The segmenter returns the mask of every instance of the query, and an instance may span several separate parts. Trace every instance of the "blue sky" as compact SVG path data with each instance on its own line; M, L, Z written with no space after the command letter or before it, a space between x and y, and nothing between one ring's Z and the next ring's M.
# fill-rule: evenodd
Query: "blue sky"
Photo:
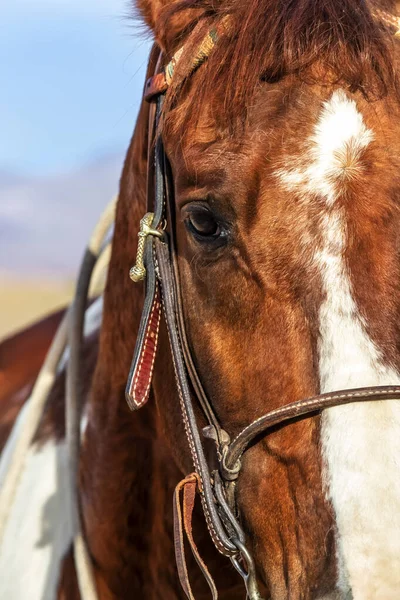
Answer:
M138 30L128 18L129 2L125 0L2 0L0 40L0 169L40 176L56 174L75 169L104 155L122 152L126 148L133 129L141 94L150 42Z

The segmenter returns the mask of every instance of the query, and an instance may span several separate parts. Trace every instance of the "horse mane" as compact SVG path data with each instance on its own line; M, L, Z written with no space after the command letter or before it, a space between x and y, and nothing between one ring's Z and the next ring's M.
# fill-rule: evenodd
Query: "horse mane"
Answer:
M179 116L179 96L190 82L186 75L191 60L205 35L226 17L229 24L205 63L195 76L201 79L196 89L201 91L192 101L191 111L182 108L181 113L199 115L202 106L212 103L213 116L219 121L243 122L246 109L261 82L277 82L290 75L299 77L306 82L324 85L339 85L353 93L359 91L368 99L382 98L398 86L394 61L394 32L378 17L379 9L374 10L365 0L245 0L179 0L161 11L157 31L159 39L165 39L177 19L185 23L185 28L175 39L175 48L185 42L185 51L178 65L177 74L167 95L166 110L174 109L174 122L183 126L184 115ZM389 0L384 9L395 15L395 4ZM188 17L186 21L182 17L186 13Z

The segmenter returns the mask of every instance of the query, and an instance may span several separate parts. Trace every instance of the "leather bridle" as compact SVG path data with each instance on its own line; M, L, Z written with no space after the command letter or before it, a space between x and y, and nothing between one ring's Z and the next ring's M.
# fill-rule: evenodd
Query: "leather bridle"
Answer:
M235 496L235 487L241 471L241 457L250 444L266 436L278 426L285 426L298 420L317 416L323 409L355 402L400 399L400 386L370 387L333 392L297 401L271 411L252 422L232 440L221 424L203 388L192 358L185 330L176 246L173 188L169 165L158 129L166 87L160 67L146 85L145 94L152 104L150 108L148 171L148 190L154 190L148 200L151 210L141 222L137 262L130 275L135 280L145 279L145 301L131 369L126 391L127 402L132 410L140 408L148 399L157 347L159 324L163 312L167 326L181 412L195 473L178 486L177 495L186 484L196 488L199 493L208 530L218 551L229 558L242 577L250 600L260 599L254 563L246 544L246 536L239 522ZM193 598L185 566L180 509L176 508L175 546L180 580L188 598ZM203 437L214 439L218 469L212 470L207 461L203 445ZM194 546L194 554L208 581L213 598L217 598L217 591L204 564L198 556ZM196 415L196 402L200 407L208 425L200 431ZM185 522L185 528L192 546L191 532Z

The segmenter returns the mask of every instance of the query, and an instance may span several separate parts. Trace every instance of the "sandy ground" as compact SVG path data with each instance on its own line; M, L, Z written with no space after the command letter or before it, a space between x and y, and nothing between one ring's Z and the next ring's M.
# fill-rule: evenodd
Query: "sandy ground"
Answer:
M58 282L42 280L31 280L25 281L0 275L0 339L22 328L56 309L64 306L70 301L73 291L73 282Z

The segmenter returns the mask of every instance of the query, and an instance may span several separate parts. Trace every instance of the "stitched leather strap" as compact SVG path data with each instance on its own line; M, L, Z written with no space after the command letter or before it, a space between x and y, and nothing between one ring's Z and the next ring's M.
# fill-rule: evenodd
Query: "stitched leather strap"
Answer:
M186 334L185 325L180 286L180 280L177 255L175 228L176 216L175 217L174 192L172 182L172 177L166 156L164 156L164 162L163 167L165 176L164 181L164 192L166 208L166 217L169 225L170 235L169 242L171 269L172 269L172 280L171 284L174 288L175 309L177 329L178 329L181 350L192 388L195 396L201 408L208 425L207 436L215 440L218 455L221 456L222 446L229 442L229 435L224 431L219 422L216 414L203 388L192 358Z
M146 293L145 304L143 310L139 336L139 342L136 347L132 365L126 389L126 399L131 410L136 410L142 407L147 401L149 396L154 365L157 350L159 329L161 317L161 302L159 285L153 272L154 284L152 281L150 291Z
M181 584L184 591L189 600L194 600L194 598L189 579L186 562L184 543L183 526L194 557L207 582L211 592L213 600L218 600L218 593L212 577L206 565L200 555L196 544L193 537L192 526L192 518L199 481L197 473L192 473L179 483L176 487L174 495L174 533L175 553L178 572ZM183 489L183 520L182 518L181 495Z
M254 421L242 430L230 444L224 458L222 465L222 474L225 480L231 481L237 478L240 468L238 461L249 445L255 438L261 435L268 435L274 427L287 424L296 420L313 416L326 409L351 403L356 403L368 401L379 401L400 399L400 386L377 386L337 391L324 394L294 402L269 412Z
M126 400L131 410L136 410L141 407L147 402L150 391L155 358L157 350L159 325L161 316L161 308L159 284L155 271L153 240L150 235L145 242L144 262L146 270L145 291L145 298L133 357L125 393ZM157 139L155 145L153 138L156 132L159 118L162 108L163 99L161 95L157 100L157 106L151 105L149 110L147 193L148 198L154 198L154 206L149 207L154 213L152 228L157 229L162 225L164 211L163 176L162 163L164 154L161 140ZM157 69L160 69L161 53L157 62Z
M211 482L211 475L202 445L194 408L186 369L180 341L176 318L176 305L174 283L168 246L160 240L156 238L155 243L157 261L162 290L163 309L168 331L177 387L180 401L181 411L194 468L199 477L199 487L205 518L210 534L217 549L223 554L229 556L237 554L237 548L231 541L222 522L217 510Z

